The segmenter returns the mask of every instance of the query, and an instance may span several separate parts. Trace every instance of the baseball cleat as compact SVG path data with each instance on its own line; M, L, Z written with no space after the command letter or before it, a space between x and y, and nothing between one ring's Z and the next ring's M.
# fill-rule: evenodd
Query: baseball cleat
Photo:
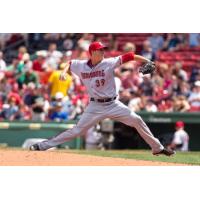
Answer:
M35 145L31 145L29 149L29 150L34 151L41 151L38 144L33 144Z
M164 149L159 152L153 153L153 155L158 155L156 156L161 155L163 155L161 154L168 156L174 155L175 154L175 150L174 152L173 150L164 148Z

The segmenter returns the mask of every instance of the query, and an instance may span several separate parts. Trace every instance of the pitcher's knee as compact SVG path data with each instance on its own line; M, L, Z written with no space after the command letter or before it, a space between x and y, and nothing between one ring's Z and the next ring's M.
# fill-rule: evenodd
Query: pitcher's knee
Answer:
M136 114L135 119L138 123L143 121L143 120L138 114L137 116Z
M84 128L81 128L76 126L74 127L73 127L71 131L74 133L72 134L76 136L84 134Z
M80 128L76 126L73 128L71 129L73 130L71 130L74 136L75 134L77 136L82 134L83 130Z
M139 126L144 123L143 119L138 115L136 115L134 116L134 120L135 124L134 122L135 126Z

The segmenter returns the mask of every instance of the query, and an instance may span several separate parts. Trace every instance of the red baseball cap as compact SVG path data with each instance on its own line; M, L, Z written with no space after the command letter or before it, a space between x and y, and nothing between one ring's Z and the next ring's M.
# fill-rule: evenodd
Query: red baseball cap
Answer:
M91 54L92 51L94 51L107 48L107 47L100 42L92 42L89 47L89 53Z
M175 126L178 128L183 128L185 125L183 121L177 121Z

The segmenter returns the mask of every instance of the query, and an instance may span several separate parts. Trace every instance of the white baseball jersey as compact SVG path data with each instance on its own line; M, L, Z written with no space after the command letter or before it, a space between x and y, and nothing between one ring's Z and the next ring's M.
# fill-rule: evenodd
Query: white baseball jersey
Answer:
M177 145L181 145L181 147L178 147L177 150L184 151L188 151L189 139L189 137L187 133L183 130L180 130L176 131L174 135L173 142L174 143Z
M90 97L97 98L111 98L117 96L118 93L115 80L114 71L115 68L121 65L121 58L120 56L118 57L110 58L106 58L104 59L99 63L95 66L91 67L88 60L72 60L71 63L70 68L71 72L72 72L78 76L86 87Z

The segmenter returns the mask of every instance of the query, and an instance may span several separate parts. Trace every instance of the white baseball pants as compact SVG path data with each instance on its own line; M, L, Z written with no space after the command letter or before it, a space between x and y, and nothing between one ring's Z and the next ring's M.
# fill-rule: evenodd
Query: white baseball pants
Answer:
M69 130L67 130L48 140L38 143L40 149L42 150L46 150L50 148L58 145L68 141L78 136L85 134L89 128L90 128L100 121L106 118L109 118L123 123L131 127L135 127L138 132L140 135L151 148L153 153L159 152L160 151L164 148L157 138L155 138L145 123L140 116L135 113L130 111L130 109L118 100L113 100L115 101L104 103L94 102L90 102L85 111L82 115L80 120L79 121L76 126Z

